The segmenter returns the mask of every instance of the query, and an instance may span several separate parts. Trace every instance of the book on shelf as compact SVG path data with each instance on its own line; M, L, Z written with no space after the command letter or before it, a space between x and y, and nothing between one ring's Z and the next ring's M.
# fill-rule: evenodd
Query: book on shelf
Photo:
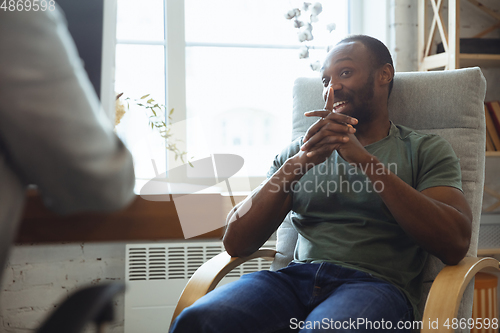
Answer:
M497 134L499 134L500 136L500 102L498 101L490 101L492 102L487 102L485 103L488 108L490 114L494 124Z
M486 137L486 151L495 151L495 145L494 147L493 142L490 135L488 131L487 130Z
M485 109L486 131L487 131L486 138L486 151L500 151L500 104L497 100L492 102L485 102Z

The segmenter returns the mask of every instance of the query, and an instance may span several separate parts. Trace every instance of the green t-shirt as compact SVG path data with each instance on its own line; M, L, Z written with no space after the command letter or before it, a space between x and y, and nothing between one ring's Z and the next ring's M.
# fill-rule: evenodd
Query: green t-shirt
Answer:
M415 310L416 318L421 316L416 310L422 291L422 271L428 254L404 232L378 194L382 188L382 183L372 184L361 170L349 164L334 151L326 161L309 170L292 188L293 202L291 216L292 223L299 234L293 260L299 262L329 262L366 272L392 283L398 287L407 295ZM459 162L450 144L438 135L420 133L404 126L396 125L392 123L388 136L379 141L366 146L366 150L373 155L393 173L418 191L435 186L452 186L461 190L461 174ZM294 156L299 150L303 142L301 137L294 141L276 157L268 175L268 179L279 169L288 158Z

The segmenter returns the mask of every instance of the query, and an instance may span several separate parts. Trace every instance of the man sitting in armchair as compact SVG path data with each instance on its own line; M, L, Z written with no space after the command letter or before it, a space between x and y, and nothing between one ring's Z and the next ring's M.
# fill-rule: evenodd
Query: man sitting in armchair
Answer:
M265 243L290 211L292 224L299 234L293 261L286 267L277 271L262 271L242 276L238 281L217 288L184 310L173 323L172 332L252 332L318 331L355 332L386 331L405 332L404 323L421 317L416 309L421 293L423 267L429 252L448 264L457 264L467 253L471 235L472 212L461 190L461 176L459 162L449 143L437 135L416 132L407 127L394 124L389 120L388 99L392 88L394 71L390 54L384 44L371 37L358 35L345 38L327 55L321 73L324 86L325 110L305 112L307 117L320 117L303 136L294 141L275 158L266 181L228 215L228 225L224 238L225 249L231 256L248 256Z

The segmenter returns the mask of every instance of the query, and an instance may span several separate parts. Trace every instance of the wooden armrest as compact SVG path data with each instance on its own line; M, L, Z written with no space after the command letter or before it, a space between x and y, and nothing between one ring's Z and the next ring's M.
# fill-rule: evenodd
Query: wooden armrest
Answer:
M452 266L446 266L438 275L432 285L426 303L423 316L423 324L422 333L429 332L436 332L436 329L429 328L429 322L434 322L438 319L439 327L439 332L450 331L454 331L451 327L451 320L457 316L461 300L465 289L477 272L484 271L500 271L499 262L493 258L487 258L465 257L459 264ZM449 318L450 325L448 328L442 324Z
M221 253L211 259L198 268L188 282L181 295L174 312L171 323L174 321L177 316L181 313L183 309L193 304L198 299L214 289L223 277L232 270L245 262L255 258L261 257L269 260L273 260L276 253L276 250L263 248L246 257L232 257L226 252Z

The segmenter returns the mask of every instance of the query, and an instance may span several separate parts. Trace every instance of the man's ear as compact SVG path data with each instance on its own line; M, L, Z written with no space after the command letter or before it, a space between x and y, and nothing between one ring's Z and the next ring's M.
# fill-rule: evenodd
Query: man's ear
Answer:
M380 85L384 85L388 84L393 80L394 76L394 69L392 65L388 63L386 63L386 64L382 66L379 72Z

